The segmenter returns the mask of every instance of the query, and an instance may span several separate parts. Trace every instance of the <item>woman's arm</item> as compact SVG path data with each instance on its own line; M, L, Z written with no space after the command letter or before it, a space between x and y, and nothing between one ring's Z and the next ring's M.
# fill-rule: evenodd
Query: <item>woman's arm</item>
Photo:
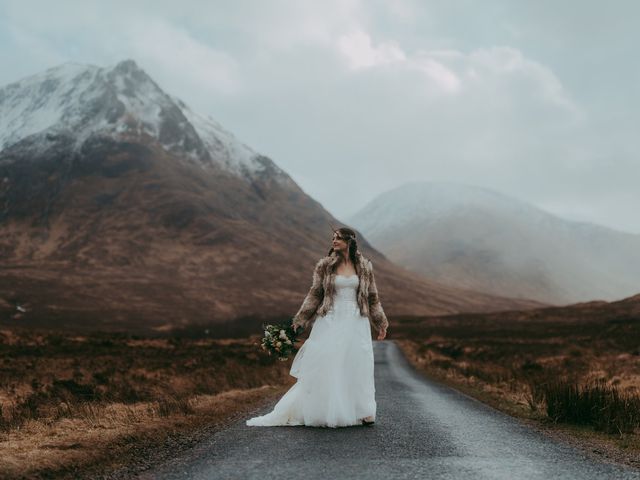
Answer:
M306 327L324 298L323 277L323 259L320 259L314 268L312 284L299 310L294 317L292 324L294 330L301 326Z
M375 327L378 332L386 331L388 325L388 321L380 301L374 275L372 262L369 260L368 264L371 278L371 282L369 286L368 299L370 316Z

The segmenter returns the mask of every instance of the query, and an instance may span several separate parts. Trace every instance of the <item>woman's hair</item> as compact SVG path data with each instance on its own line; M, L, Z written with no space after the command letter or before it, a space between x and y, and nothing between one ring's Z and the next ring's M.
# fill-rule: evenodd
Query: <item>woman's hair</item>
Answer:
M356 234L351 228L343 227L333 231L336 233L346 241L348 246L348 254L350 259L354 266L358 265L357 264L356 257L356 253L358 249L356 238ZM334 250L332 246L329 250L328 255L331 255Z

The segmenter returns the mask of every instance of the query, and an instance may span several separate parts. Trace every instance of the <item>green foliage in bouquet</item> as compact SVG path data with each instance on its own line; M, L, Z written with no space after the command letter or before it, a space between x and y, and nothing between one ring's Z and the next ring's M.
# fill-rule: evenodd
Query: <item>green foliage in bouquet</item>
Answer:
M285 361L293 354L299 350L294 346L297 339L297 334L292 327L292 320L287 322L278 324L263 324L264 336L261 342L261 348L270 354L276 356L278 360ZM300 332L301 328L297 330Z

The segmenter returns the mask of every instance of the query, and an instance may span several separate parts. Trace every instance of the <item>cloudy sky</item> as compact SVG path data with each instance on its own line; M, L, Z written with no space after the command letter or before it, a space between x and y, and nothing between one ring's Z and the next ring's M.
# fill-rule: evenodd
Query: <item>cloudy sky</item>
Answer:
M592 222L640 234L640 63L638 57L640 2L629 0L596 1L576 0L357 0L109 1L0 1L0 81L2 85L67 61L109 66L129 57L137 61L166 91L183 99L194 109L210 115L254 149L270 157L339 219L344 219L381 192L414 180L449 181L484 186L526 200L563 217Z

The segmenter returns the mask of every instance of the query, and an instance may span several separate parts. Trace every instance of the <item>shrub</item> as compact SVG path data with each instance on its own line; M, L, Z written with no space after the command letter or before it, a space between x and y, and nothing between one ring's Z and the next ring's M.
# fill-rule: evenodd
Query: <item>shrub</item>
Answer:
M547 415L555 422L560 422L576 424L591 425L597 430L609 433L633 433L635 429L640 426L640 396L621 393L616 387L607 385L604 381L597 381L582 385L561 381L556 381L542 386L547 407Z

